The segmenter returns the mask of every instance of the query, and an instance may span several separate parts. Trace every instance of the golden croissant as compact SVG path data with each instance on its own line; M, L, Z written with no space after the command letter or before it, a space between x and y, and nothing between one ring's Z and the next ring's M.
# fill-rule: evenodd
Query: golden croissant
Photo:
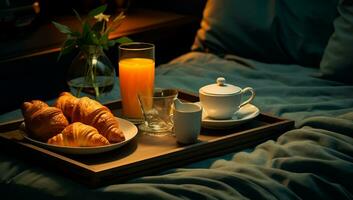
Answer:
M46 103L39 100L33 100L30 102L24 102L21 108L27 130L29 130L28 134L31 137L46 142L50 138L59 133L69 124L68 121L64 115L61 110L55 107L49 107Z
M78 122L75 122L66 127L61 133L49 139L47 143L57 145L63 146L80 147L92 147L106 145L110 144L108 140L100 134L98 132L94 127Z
M100 134L107 138L109 142L114 143L124 141L125 137L121 129L120 130L119 122L114 116L109 109L98 102L87 97L77 98L67 92L63 92L60 96L55 103L56 107L61 109L66 117L67 117L73 122L81 122L85 124L90 125L97 129Z

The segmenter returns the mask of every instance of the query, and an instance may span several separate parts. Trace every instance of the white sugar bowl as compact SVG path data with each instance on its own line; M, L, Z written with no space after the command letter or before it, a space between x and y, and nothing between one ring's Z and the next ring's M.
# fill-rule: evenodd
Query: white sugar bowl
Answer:
M243 89L237 86L232 85L227 83L224 77L218 77L215 84L207 85L199 89L199 95L200 101L203 107L206 112L208 117L215 119L231 119L235 112L236 112L243 106L251 102L255 98L255 93L254 89L250 87L246 87ZM245 92L250 92L251 96L246 100L242 102L242 97Z

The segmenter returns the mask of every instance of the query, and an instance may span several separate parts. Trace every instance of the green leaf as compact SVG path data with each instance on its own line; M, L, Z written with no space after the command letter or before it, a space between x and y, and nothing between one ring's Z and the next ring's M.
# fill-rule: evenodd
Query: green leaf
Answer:
M74 48L75 50L75 45L69 45L64 47L61 49L62 56L63 55L70 53Z
M61 59L60 58L64 55L69 53L73 50L75 49L76 41L77 40L73 39L67 38L69 39L66 39L61 48L61 50L58 56L57 61Z
M100 45L102 46L104 50L109 50L109 48L107 44L103 44L105 45Z
M133 42L134 41L127 37L122 37L115 40L116 43L120 43L120 44Z
M61 32L65 34L71 34L71 31L69 27L65 25L63 25L54 21L52 21L52 22L57 29Z
M84 41L89 39L91 30L90 31L90 27L88 23L86 22L84 22L82 29L82 38Z
M82 28L82 32L80 36L76 38L77 40L77 44L78 46L87 45L93 44L92 39L92 32L90 26L88 22L84 22Z
M89 32L90 30L90 26L88 22L84 22L82 29L82 34L85 34Z
M93 17L101 13L104 13L107 7L106 3L105 5L103 5L99 7L94 9L88 13L89 18L90 17Z
M101 22L97 22L93 25L92 30L98 33L100 33L102 30L104 26L105 21L99 21Z
M111 47L114 46L116 42L113 40L109 40L107 44L110 48Z
M81 22L82 22L82 19L79 14L74 8L73 11L75 14L77 19Z
M75 43L75 39L68 38L68 40L67 38L63 45L64 46L73 46Z
M62 54L61 50L57 58L57 62L61 59L62 55Z
M80 37L81 35L82 34L78 31L75 31L71 32L70 36L73 37Z
M103 34L100 39L100 44L105 45L103 44L107 44L109 40L108 39L108 35L107 34Z
M100 42L99 38L97 37L96 33L92 32L91 31L90 38L90 42L91 40L92 44L96 44L97 46Z

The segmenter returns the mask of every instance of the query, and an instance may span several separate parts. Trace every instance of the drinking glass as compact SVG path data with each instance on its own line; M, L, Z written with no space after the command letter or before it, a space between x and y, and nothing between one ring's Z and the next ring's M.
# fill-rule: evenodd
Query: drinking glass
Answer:
M122 101L122 113L123 117L137 124L143 122L143 117L140 105L138 99L138 94L140 94L151 98L153 94L154 83L155 65L155 47L153 44L140 42L133 42L119 45L119 68L120 90Z
M139 94L138 97L144 117L144 122L138 128L144 132L144 134L156 136L161 136L166 135L171 133L173 126L173 109L172 111L174 101L177 97L178 92L174 89L155 89L155 90L152 96L145 95L143 94Z

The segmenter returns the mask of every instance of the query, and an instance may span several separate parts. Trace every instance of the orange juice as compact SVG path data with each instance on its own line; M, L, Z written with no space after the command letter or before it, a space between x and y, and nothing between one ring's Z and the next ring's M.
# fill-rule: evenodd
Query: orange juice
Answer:
M142 118L142 114L140 106L137 95L139 94L148 95L152 97L154 85L154 77L155 63L153 59L143 58L127 58L119 61L119 69L120 89L122 100L122 111L123 116L129 118L134 119L138 119Z

